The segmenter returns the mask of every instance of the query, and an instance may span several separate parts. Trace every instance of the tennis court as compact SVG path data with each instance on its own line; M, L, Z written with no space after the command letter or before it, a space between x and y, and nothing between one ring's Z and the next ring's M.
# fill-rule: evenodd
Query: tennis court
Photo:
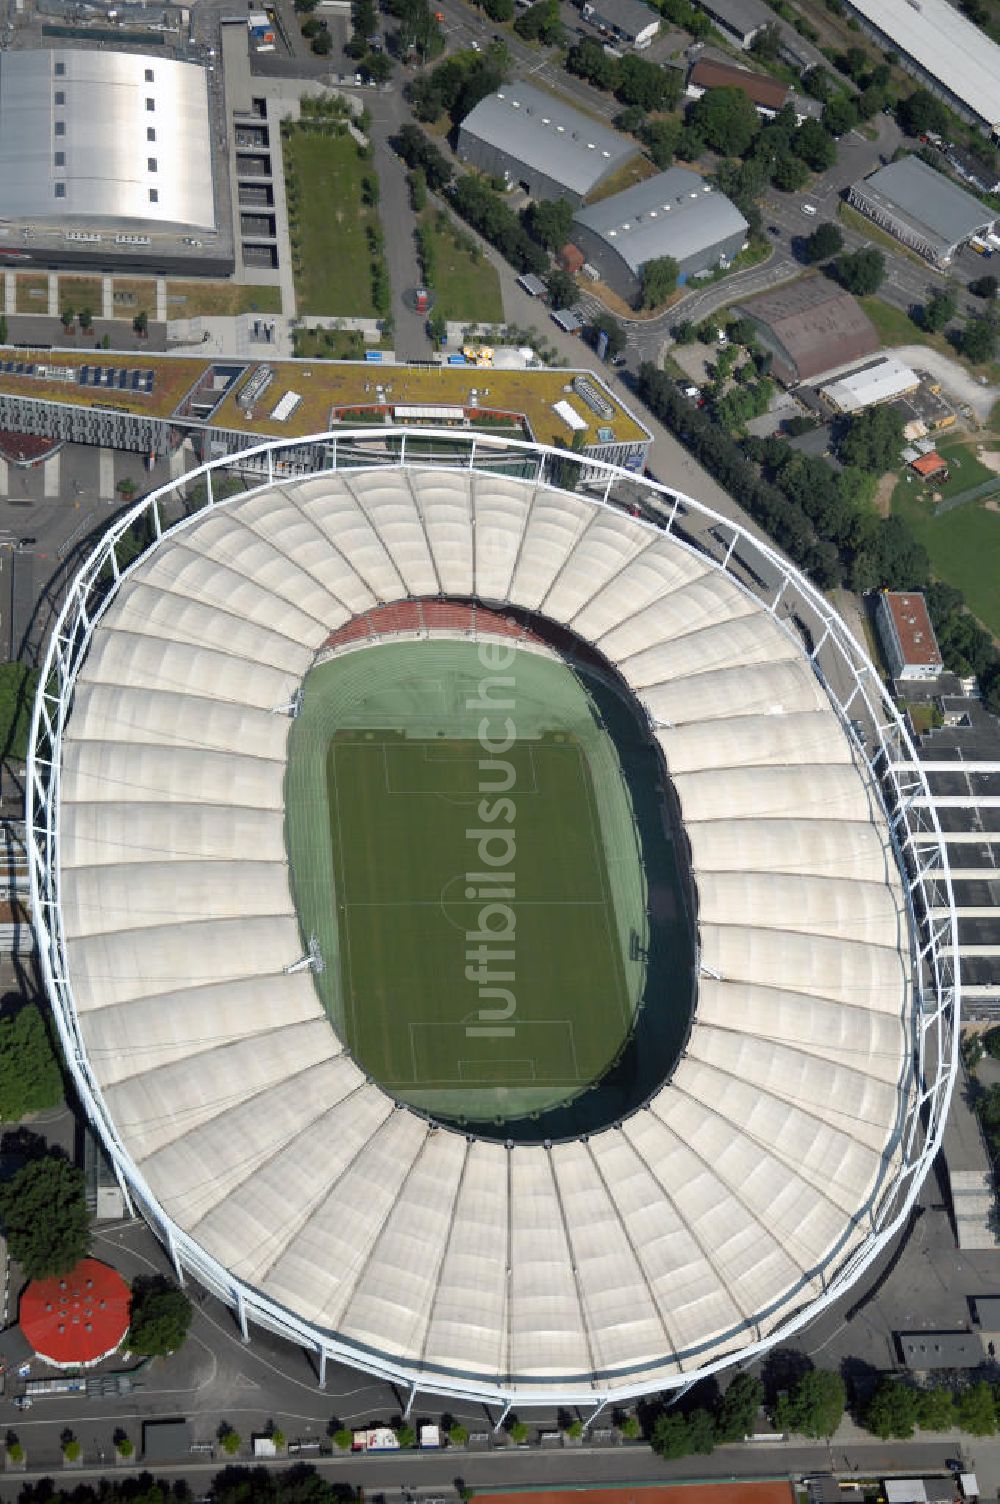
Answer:
M326 968L316 979L332 1020L363 1067L397 1097L437 1114L474 1120L523 1116L571 1099L607 1072L629 1038L642 989L646 910L642 865L629 795L614 746L581 682L563 661L519 648L504 669L503 708L482 709L484 671L476 643L434 640L377 646L336 657L307 676L301 713L292 728L286 796L287 835L296 899L306 939L315 934Z

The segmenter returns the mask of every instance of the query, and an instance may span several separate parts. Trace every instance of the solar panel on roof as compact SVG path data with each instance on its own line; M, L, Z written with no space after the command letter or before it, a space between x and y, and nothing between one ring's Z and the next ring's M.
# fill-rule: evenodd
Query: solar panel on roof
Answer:
M134 369L131 373L131 378L130 383L132 391L139 392L142 381L143 373Z
M122 390L126 388L128 384L128 372L124 367L118 370L117 379L117 385L119 390Z
M154 382L154 371L149 371L145 373L145 389L147 393L152 393Z

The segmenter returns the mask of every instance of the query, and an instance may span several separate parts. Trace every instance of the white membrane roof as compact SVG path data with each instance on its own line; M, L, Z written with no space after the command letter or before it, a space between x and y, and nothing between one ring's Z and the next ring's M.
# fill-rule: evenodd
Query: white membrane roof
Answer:
M865 1209L900 1161L897 1133L909 1048L909 968L905 907L886 829L848 740L800 646L728 577L663 533L586 498L499 476L394 468L325 474L268 488L200 515L133 569L95 630L64 740L60 825L67 963L86 1050L120 1140L167 1216L239 1279L369 1361L373 1354L451 1388L556 1386L565 1394L654 1386L757 1341L809 1302L871 1228ZM692 1034L674 1075L642 1110L583 1141L509 1148L442 1129L395 1105L344 1052L307 974L283 971L303 953L282 837L287 704L327 635L360 609L413 592L487 596L535 610L580 633L616 664L649 716L678 793L697 889L702 972Z

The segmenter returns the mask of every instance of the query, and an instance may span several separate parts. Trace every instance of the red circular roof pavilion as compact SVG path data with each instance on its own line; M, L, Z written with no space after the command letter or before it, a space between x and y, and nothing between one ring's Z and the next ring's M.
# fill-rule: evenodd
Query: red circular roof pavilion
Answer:
M130 1316L130 1289L124 1279L111 1267L87 1257L64 1276L32 1281L20 1298L20 1326L25 1337L40 1358L57 1367L81 1367L94 1364L117 1349L128 1328Z

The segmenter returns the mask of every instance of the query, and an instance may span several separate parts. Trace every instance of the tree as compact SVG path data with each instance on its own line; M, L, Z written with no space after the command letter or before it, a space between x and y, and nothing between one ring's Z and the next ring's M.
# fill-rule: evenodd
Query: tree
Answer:
M61 311L60 318L64 328L67 332L72 327L76 316L74 310L70 307L66 307Z
M810 265L827 260L839 254L843 247L843 236L838 226L831 222L822 222L806 240L804 248L805 259Z
M402 1449L409 1449L414 1447L416 1443L416 1433L414 1428L408 1424L402 1423L395 1428L395 1434L398 1445Z
M220 1428L218 1438L223 1449L230 1456L237 1454L242 1446L242 1437L236 1430L224 1423Z
M518 16L514 23L514 30L525 40L539 40L547 45L556 46L564 40L565 31L561 21L558 0L538 0Z
M439 310L435 310L431 315L427 324L427 333L438 349L447 341L447 321L443 313Z
M676 343L680 345L688 345L694 343L697 337L696 325L690 320L684 319L672 328L671 333Z
M655 165L663 170L669 167L673 160L681 126L678 121L671 119L654 119L642 122L637 128L637 133L648 151Z
M856 105L846 94L839 94L828 100L824 106L822 120L823 127L834 137L840 137L852 129L858 123L859 113Z
M570 307L575 302L577 295L577 287L572 277L562 269L558 268L550 272L545 279L545 283L551 307L556 311Z
M496 23L504 23L513 19L515 12L514 0L484 0L484 9L489 19Z
M27 1163L7 1182L0 1185L0 1213L11 1254L30 1280L65 1275L87 1254L90 1242L90 1221L86 1203L84 1174L62 1156L53 1153Z
M560 249L570 238L574 207L564 197L556 200L540 200L532 203L524 212L523 219L529 234L540 244L552 252Z
M852 418L839 446L839 457L844 465L853 465L876 474L881 474L897 465L903 438L903 417L893 406L883 405L869 408Z
M925 88L919 87L898 101L896 111L898 123L907 135L916 136L930 132L941 134L947 129L948 115L945 106Z
M346 1451L350 1450L353 1444L353 1435L352 1431L346 1428L338 1428L333 1433L331 1439L339 1451Z
M958 1423L961 1429L978 1436L992 1435L997 1429L997 1417L994 1396L991 1386L983 1380L961 1389L957 1395L956 1408Z
M133 317L133 330L139 337L146 337L148 330L148 315L145 310L141 310Z
M779 1429L814 1438L829 1438L837 1428L843 1416L846 1398L844 1382L837 1372L813 1369L804 1373L793 1384L788 1393L780 1398L775 1408L775 1419Z
M782 42L781 31L776 22L771 22L758 31L752 41L750 50L754 56L766 61L774 62L778 59Z
M734 87L710 88L695 102L689 113L690 122L709 146L728 155L744 155L760 130L760 119L752 102L742 90Z
M131 1313L128 1344L133 1351L145 1356L163 1356L178 1351L183 1345L188 1335L192 1314L191 1302L181 1289L162 1276L155 1276L149 1279L136 1280L132 1289Z
M992 322L985 318L975 318L967 321L960 338L960 350L971 362L978 363L986 361L993 357L996 340L996 331Z
M764 1387L760 1380L748 1373L740 1373L730 1383L723 1397L717 1423L717 1440L721 1443L741 1441L754 1432L757 1414L764 1399Z
M651 1441L652 1449L666 1459L680 1459L693 1453L708 1454L715 1448L715 1427L711 1416L705 1409L697 1409L685 1414L677 1410L669 1410L659 1416L654 1426Z
M8 324L6 314L0 312L0 345L7 343L8 337Z
M988 300L996 300L1000 283L995 275L986 275L970 282L968 286L969 292L978 297Z
M878 291L885 276L885 264L883 254L875 249L867 248L840 256L834 264L837 279L845 289L857 296L871 295Z
M55 1107L63 1098L62 1077L42 1015L34 1003L28 1003L11 1016L0 1020L0 1119L15 1122L27 1114Z
M323 56L330 54L332 50L332 38L328 29L323 27L311 38L311 49L316 55Z
M793 193L801 190L809 179L809 169L802 159L787 151L780 154L773 163L771 174L772 182L780 191Z
M951 1389L940 1385L936 1385L928 1389L917 1392L917 1422L921 1429L935 1431L943 1431L952 1429L956 1421L954 1395Z
M524 1444L527 1440L529 1435L529 1428L525 1422L515 1419L511 1419L508 1424L507 1428L509 1436L514 1443L520 1445Z
M620 323L609 314L602 314L598 320L592 325L591 331L594 345L596 346L602 333L608 338L604 356L605 360L609 360L620 354L626 345L626 334Z
M884 1440L891 1438L907 1439L912 1437L917 1422L918 1408L917 1394L910 1384L899 1380L890 1375L883 1375L864 1412L864 1426L872 1433Z
M954 292L949 288L935 290L921 309L920 320L922 327L929 332L940 332L955 316L957 309L957 299Z
M642 268L642 308L654 308L665 302L676 289L679 270L677 262L671 256L661 256L645 263Z
M469 1436L468 1429L463 1425L459 1423L454 1423L448 1429L448 1439L450 1444L454 1446L463 1446L468 1442Z
M792 138L791 147L793 153L802 159L812 171L823 172L832 166L836 158L836 147L832 137L818 121L807 117Z

